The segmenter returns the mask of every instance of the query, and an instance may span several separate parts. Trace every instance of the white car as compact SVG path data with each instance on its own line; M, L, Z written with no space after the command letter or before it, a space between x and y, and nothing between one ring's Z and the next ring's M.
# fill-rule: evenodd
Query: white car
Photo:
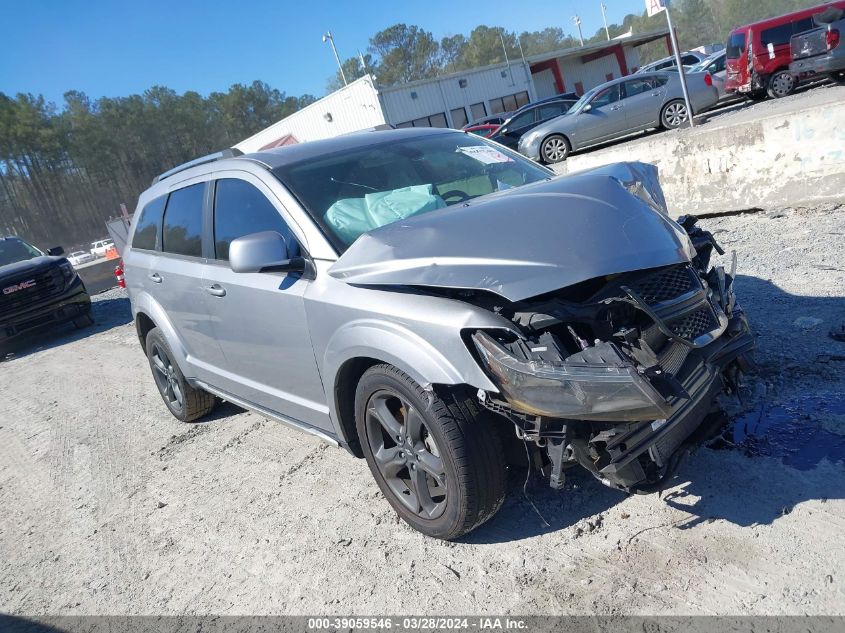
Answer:
M92 247L90 251L91 255L98 257L104 257L107 251L114 245L112 239L102 240L94 242L91 245Z
M69 254L67 258L71 264L75 266L90 262L95 260L96 258L93 254L85 251L76 251Z

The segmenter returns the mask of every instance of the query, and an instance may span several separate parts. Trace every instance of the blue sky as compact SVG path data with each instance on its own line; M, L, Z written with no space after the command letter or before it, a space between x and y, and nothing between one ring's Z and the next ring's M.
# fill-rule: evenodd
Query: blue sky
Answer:
M177 0L107 1L99 0L0 0L0 92L11 94L22 92L40 93L60 105L64 91L76 88L92 97L119 96L140 92L153 85L164 85L181 92L192 89L204 94L259 79L292 95L307 93L323 95L327 79L337 69L329 45L321 42L321 34L331 29L342 59L366 50L370 35L396 22L420 25L437 36L468 32L481 22L519 32L557 25L574 34L570 16L580 13L584 35L592 35L602 24L598 0L532 0L525 2L490 0L479 4L448 0L405 1L401 0L369 0L362 2L327 0L296 1L282 0ZM625 14L644 11L643 0L605 0L610 23L620 21Z

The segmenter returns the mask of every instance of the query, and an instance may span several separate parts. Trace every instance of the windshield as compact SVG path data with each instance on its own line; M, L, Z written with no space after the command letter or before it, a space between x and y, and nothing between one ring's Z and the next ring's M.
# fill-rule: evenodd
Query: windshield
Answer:
M278 168L273 172L294 194L341 253L363 233L413 216L458 204L492 193L547 179L553 174L518 154L492 144L477 136L455 132L379 143Z
M568 111L569 112L573 113L577 111L581 108L595 96L601 87L599 86L594 88L587 92L578 99L571 107Z
M0 239L0 266L4 266L10 264L42 256L44 254L36 248L17 238Z

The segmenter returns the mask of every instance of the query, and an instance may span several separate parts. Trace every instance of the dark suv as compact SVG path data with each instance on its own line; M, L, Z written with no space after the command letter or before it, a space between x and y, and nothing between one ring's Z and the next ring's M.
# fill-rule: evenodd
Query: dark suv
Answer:
M0 237L0 347L14 337L39 327L71 321L79 328L93 324L90 298L84 285L71 264L63 255L63 249L57 246L45 253L18 237Z

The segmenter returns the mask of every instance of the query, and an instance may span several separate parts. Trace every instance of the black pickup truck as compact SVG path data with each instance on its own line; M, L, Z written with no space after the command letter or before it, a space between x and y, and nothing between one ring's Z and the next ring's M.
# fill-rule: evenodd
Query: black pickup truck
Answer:
M82 281L70 263L63 255L63 249L58 246L45 253L16 236L0 237L0 349L17 336L38 328L72 321L76 327L81 328L93 324L90 297Z
M845 33L845 11L833 6L820 13L813 16L813 21L818 27L792 36L791 41L792 62L789 70L796 75L808 73L826 73L836 84L845 85L845 44L842 40Z

